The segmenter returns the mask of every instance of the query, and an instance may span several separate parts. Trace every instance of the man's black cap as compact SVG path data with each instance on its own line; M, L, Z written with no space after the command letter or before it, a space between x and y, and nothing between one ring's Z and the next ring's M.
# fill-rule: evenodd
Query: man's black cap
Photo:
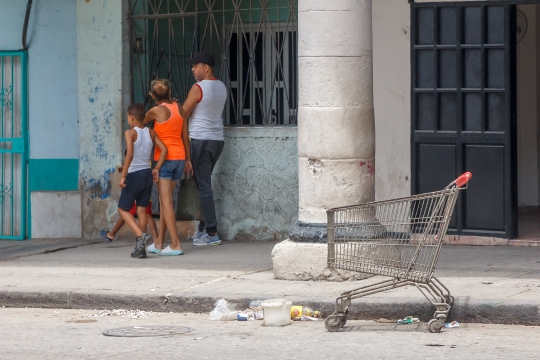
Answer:
M195 54L192 58L186 60L187 63L189 63L193 65L201 63L208 65L213 67L215 63L215 59L214 58L210 53L206 52L200 52Z

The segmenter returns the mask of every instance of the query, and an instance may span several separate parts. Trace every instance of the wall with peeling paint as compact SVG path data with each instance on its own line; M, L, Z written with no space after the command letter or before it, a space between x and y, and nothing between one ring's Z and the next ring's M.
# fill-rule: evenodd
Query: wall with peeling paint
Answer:
M79 184L82 194L83 237L96 237L100 229L109 226L116 215L118 194L118 174L115 170L122 160L122 123L123 119L122 98L122 41L123 1L113 0L77 1L78 91L79 117Z
M297 128L287 127L241 128L229 127L225 131L225 147L213 175L213 186L220 237L225 239L252 240L278 240L287 238L289 229L298 218L298 167Z

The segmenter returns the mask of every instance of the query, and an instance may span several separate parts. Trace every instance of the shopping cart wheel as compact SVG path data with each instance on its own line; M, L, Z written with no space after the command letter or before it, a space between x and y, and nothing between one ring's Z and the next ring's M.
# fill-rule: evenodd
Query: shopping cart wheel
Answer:
M325 325L326 329L331 332L336 332L343 327L346 322L346 318L342 315L339 315L335 313L326 318Z
M345 326L347 322L348 310L346 310L344 315L342 317L342 322L341 327L344 327ZM350 303L349 304L350 306Z
M440 324L439 326L439 321L436 319L432 319L428 322L427 326L430 333L436 333L440 332L441 328Z

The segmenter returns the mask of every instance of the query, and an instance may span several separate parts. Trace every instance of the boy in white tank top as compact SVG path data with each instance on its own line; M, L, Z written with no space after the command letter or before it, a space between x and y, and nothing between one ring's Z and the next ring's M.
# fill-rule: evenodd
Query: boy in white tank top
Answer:
M146 258L145 244L150 237L141 230L146 228L146 218L145 209L150 200L153 181L157 182L159 170L165 160L167 153L167 148L152 129L146 128L143 124L144 117L146 112L143 104L132 104L127 108L128 122L130 129L125 132L126 146L126 155L119 185L122 189L118 205L119 214L136 235L136 246L130 257L137 258ZM152 171L150 167L150 158L155 143L161 151L161 157ZM137 224L130 210L134 201L136 201L139 224Z

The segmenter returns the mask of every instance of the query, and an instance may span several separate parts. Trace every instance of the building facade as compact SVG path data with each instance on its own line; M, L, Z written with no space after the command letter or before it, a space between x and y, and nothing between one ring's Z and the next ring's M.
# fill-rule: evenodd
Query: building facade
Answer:
M154 77L170 78L174 94L181 102L194 82L184 60L200 49L210 51L217 57L216 75L226 83L230 93L224 114L226 126L226 147L215 172L215 195L222 238L255 240L286 239L290 232L300 240L324 241L324 211L330 207L391 198L440 189L465 170L473 172L474 180L458 204L449 234L465 241L479 237L491 244L518 237L519 212L536 212L540 202L540 158L537 93L540 76L535 56L540 43L537 33L538 6L532 1L468 1L440 2L391 0L330 2L314 0L215 1L190 0L168 1L140 0L39 0L31 9L27 34L28 51L20 51L26 5L21 2L8 3L0 15L2 80L0 96L4 150L2 154L2 219L2 238L97 237L99 229L112 225L117 217L118 175L115 170L122 160L122 133L126 126L124 111L132 100L151 106L147 88Z
M472 171L474 178L466 193L460 198L449 232L454 243L509 244L508 239L537 238L538 188L538 68L536 55L538 50L538 4L534 1L415 1L411 3L388 0L373 2L374 90L377 142L376 199L385 199L429 191L444 187L448 180L465 171Z
M81 199L79 188L79 124L77 52L77 7L75 1L40 1L32 10L27 33L29 51L22 51L22 37L26 8L25 2L11 2L3 4L3 10L0 15L0 26L2 34L0 41L0 61L2 65L2 81L0 85L2 113L2 137L4 150L18 150L14 153L2 152L2 197L0 201L2 220L0 236L6 238L49 237L78 237L82 236ZM22 146L15 149L17 142Z
M218 1L213 4L203 1L152 1L80 0L52 1L45 0L34 3L30 13L27 35L28 49L21 51L26 5L21 2L7 4L0 17L2 69L2 89L16 92L12 108L1 96L3 116L17 118L16 125L25 132L18 134L24 150L11 161L12 149L2 154L2 164L14 169L2 174L2 185L6 187L2 194L1 212L12 215L3 217L0 238L42 238L97 237L100 229L112 226L117 218L117 202L119 195L117 166L123 161L123 131L127 125L124 112L130 102L141 102L150 107L148 87L151 80L160 77L169 78L173 87L173 95L182 101L193 82L190 69L184 61L199 49L211 51L217 59L216 73L230 89L225 115L227 145L215 173L215 194L221 236L227 239L268 240L285 238L298 213L296 105L297 101L296 58L297 5L295 1L266 1L253 6L241 1ZM2 116L3 133L12 129Z

